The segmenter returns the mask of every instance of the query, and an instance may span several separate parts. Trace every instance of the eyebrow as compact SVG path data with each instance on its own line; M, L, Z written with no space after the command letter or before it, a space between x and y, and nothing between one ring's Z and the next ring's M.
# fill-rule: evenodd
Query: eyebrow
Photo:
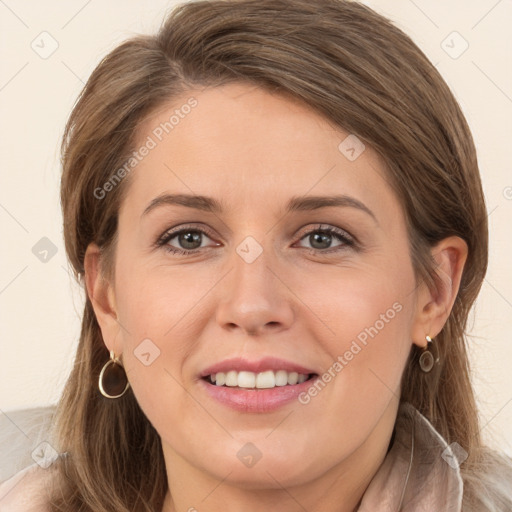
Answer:
M376 217L372 211L363 203L357 199L346 195L335 195L331 196L304 196L292 197L288 202L285 211L287 213L291 213L295 211L311 211L322 208L329 207L349 207L357 209L366 213L378 224ZM217 214L223 213L223 206L219 201L213 198L201 195L181 194L163 194L153 199L145 209L141 216L142 218L153 210L163 205L177 205Z

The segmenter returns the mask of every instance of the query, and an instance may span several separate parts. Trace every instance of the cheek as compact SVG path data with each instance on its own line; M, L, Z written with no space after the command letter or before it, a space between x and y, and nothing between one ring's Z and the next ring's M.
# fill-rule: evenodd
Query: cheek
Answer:
M140 337L167 338L170 330L182 319L187 318L209 288L214 285L218 278L216 273L209 269L199 272L176 266L152 265L144 261L129 268L120 268L119 276L131 276L127 278L120 277L116 283L117 307L119 318L128 332Z
M387 401L394 395L399 398L399 385L403 369L411 347L411 342L408 335L410 320L409 307L396 300L392 302L384 301L379 308L375 303L364 312L360 312L357 320L354 311L354 321L343 340L342 346L337 351L337 359L341 366L343 377L350 385L345 384L344 390L358 389L360 399L365 396L368 401L378 402L383 399Z
M298 295L306 293L306 285L308 290L308 303L322 322L315 322L319 326L313 335L322 346L322 351L329 355L324 360L325 382L329 381L327 385L336 395L336 402L345 404L344 410L352 413L365 404L372 403L377 414L379 402L384 406L395 395L398 399L401 376L412 345L410 335L414 313L413 297L414 275L407 261L397 262L340 270L329 279L321 277L318 281L330 284L322 289L312 282L304 283L304 288ZM359 418L363 421L365 412L361 409Z
M344 348L348 342L358 341L361 346L368 346L373 339L385 339L392 343L400 338L409 327L411 320L411 305L413 280L403 274L394 274L391 270L386 273L378 269L351 269L335 272L330 269L323 277L319 272L310 281L304 280L297 294L307 298L307 306L316 313L318 323L324 326L320 339L331 340L330 346Z
M129 268L119 265L119 276L130 275L130 280L120 277L116 285L116 303L122 343L123 363L133 391L140 406L150 421L155 425L165 424L164 417L176 422L192 402L182 386L186 386L183 363L187 361L189 353L195 349L195 342L199 339L204 317L198 313L200 300L218 279L218 274L209 270L201 274L192 271L186 272L175 267L153 266L134 266Z

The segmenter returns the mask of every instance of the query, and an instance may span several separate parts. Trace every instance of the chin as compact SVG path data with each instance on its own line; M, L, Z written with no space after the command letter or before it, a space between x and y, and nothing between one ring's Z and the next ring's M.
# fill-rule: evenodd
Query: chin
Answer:
M237 447L232 456L227 457L228 450L223 450L223 454L220 459L214 455L208 460L217 460L218 464L209 464L205 467L203 459L202 471L209 473L213 478L246 489L260 490L272 488L279 489L283 487L290 487L303 485L319 477L330 468L325 462L325 458L317 455L315 460L305 463L304 451L295 447L286 452L293 455L283 455L278 451L268 448L267 456L264 449L260 451L250 443L241 446L237 442Z

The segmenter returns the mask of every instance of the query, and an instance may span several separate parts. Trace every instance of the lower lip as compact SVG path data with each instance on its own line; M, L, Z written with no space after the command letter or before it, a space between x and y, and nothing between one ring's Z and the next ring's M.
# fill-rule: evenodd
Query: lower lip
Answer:
M302 383L294 385L278 386L266 389L242 389L237 387L217 386L208 382L204 379L200 379L200 383L211 397L223 404L233 409L241 412L256 413L270 412L275 410L294 400L298 400L298 396L309 388L320 376L314 376L314 377Z

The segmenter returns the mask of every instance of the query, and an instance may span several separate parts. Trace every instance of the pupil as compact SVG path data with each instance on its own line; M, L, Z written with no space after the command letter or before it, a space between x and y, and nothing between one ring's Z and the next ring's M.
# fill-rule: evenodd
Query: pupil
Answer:
M186 249L194 249L200 247L201 243L201 234L198 232L187 232L185 233L180 235L179 238L180 244ZM194 245L197 241L198 242L198 246L194 246ZM192 244L192 246L186 245L188 244Z
M317 233L310 235L310 242L313 247L318 248L327 248L331 245L330 244L331 235L327 233ZM316 242L320 243L320 247L315 247Z

